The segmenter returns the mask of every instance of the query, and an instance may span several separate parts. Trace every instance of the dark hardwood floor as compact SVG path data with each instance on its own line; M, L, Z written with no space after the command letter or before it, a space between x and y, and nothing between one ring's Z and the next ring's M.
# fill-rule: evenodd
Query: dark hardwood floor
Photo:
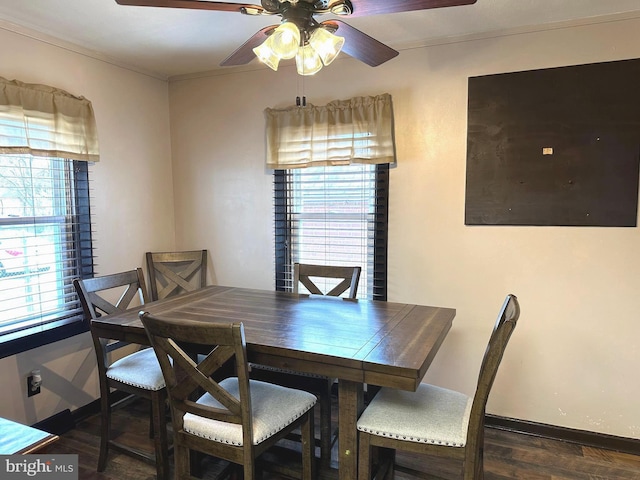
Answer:
M485 451L485 480L517 479L538 480L623 480L640 479L640 456L601 449L570 443L488 428L486 432ZM79 454L79 479L84 480L150 480L155 478L155 467L115 452L111 452L107 469L101 473L96 472L99 438L100 417L96 415L76 423L76 428L62 435L59 441L49 447L45 453L68 453ZM122 433L120 440L151 452L151 444L148 438L148 407L144 401L139 401L118 410L114 415L114 428ZM398 464L447 479L460 479L457 465L451 462L399 453L397 459ZM203 474L204 479L213 479L225 464L209 459L205 465L206 470ZM415 477L399 470L396 474L396 480L407 480L415 478L434 478L428 475ZM264 480L279 480L289 478L281 475L267 472ZM332 478L325 471L318 478Z

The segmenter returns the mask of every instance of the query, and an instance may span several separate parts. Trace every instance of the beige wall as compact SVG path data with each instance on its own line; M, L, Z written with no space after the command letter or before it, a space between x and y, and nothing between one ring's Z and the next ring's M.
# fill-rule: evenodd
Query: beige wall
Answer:
M375 70L347 57L303 83L308 102L323 104L333 99L390 92L394 98L399 167L391 173L391 195L389 300L452 306L458 311L454 327L425 379L472 393L479 362L498 308L507 292L518 294L523 312L489 402L489 413L626 437L640 438L640 413L633 399L640 395L637 377L640 325L637 321L640 259L638 228L467 227L463 225L466 142L466 84L469 76L537 68L640 57L640 21L635 20L468 41L402 51L399 57ZM208 248L211 252L212 280L220 284L273 288L272 177L263 167L263 108L291 105L302 84L290 67L276 73L263 69L176 80L169 84L69 50L0 28L0 76L57 86L90 98L95 108L100 136L102 161L92 169L98 272L107 273L141 265L145 249ZM31 424L66 408L75 409L98 397L93 355L88 335L81 336L0 360L1 415ZM43 369L44 393L26 400L25 377L32 368Z
M456 307L455 325L425 379L472 394L479 363L498 310L507 292L520 297L522 314L489 402L488 411L498 415L626 437L640 438L640 411L633 399L640 396L638 380L640 324L638 320L640 280L640 232L637 228L469 227L463 225L466 151L466 89L468 76L640 57L640 21L634 20L481 39L402 51L399 57L375 70L351 59L342 59L304 83L304 91L310 103L323 104L329 100L391 92L395 107L398 165L391 175L389 300ZM217 283L273 289L272 177L264 168L263 108L292 105L301 83L291 67L274 72L257 68L251 70L170 80L171 135L178 246L209 248Z
M106 274L142 266L144 253L148 249L172 249L175 243L169 128L167 82L136 73L105 62L16 33L0 25L0 76L25 82L48 84L88 98L93 103L99 133L101 161L93 166L90 173L93 188L92 211L95 228L94 243L98 274ZM99 396L93 348L89 334L83 334L64 341L0 360L0 383L3 391L0 402L0 416L32 424L68 408L73 410L90 402ZM42 394L26 398L26 377L33 368L40 368L43 376Z

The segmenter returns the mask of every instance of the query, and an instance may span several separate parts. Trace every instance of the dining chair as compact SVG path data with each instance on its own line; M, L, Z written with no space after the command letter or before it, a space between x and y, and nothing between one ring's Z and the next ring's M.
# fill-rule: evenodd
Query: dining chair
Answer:
M149 279L151 300L157 300L181 293L193 291L206 286L207 266L207 250L196 250L192 251L166 252L146 252L147 271Z
M169 458L166 415L165 409L167 397L164 380L160 367L152 348L144 348L128 354L115 361L111 361L114 352L131 344L125 342L111 339L90 321L102 315L126 310L137 295L143 304L147 296L143 273L141 267L134 270L87 279L75 279L73 283L81 303L85 319L89 324L97 359L100 392L101 416L100 450L97 469L100 473L105 469L110 448L156 465L158 480L169 479ZM151 406L151 416L150 433L154 441L154 454L150 455L129 447L112 439L111 415L112 409L125 402L115 393L119 391L128 394L127 398L140 397L150 400ZM110 298L119 298L113 304Z
M379 472L380 478L393 478L394 460L396 450L447 458L462 461L463 480L481 480L483 475L484 422L486 403L508 341L516 325L520 311L518 300L515 295L508 295L503 304L488 343L481 366L475 393L472 398L464 394L429 384L420 384L416 392L411 392L382 388L365 409L357 422L359 449L358 480L367 480L371 479L372 447L381 447L390 452L390 460L387 464L391 471Z
M335 437L331 423L332 386L335 379L326 376L309 374L286 369L272 367L251 363L252 378L306 390L316 395L320 403L320 455L322 467L327 469L330 465L332 444ZM341 266L319 265L295 263L293 277L293 293L299 293L299 285L302 284L311 294L335 296L346 294L345 298L354 299L356 298L361 268L360 266ZM327 285L321 285L324 280L328 281ZM320 286L325 287L323 292Z
M361 266L341 266L321 265L294 263L293 288L293 293L299 293L299 287L301 283L311 294L334 296L340 296L347 291L345 298L355 299L357 294L359 279L361 272ZM330 281L330 279L336 279L341 281L332 287L330 283L323 293L323 291L318 285L319 281Z
M245 336L243 323L217 324L201 320L174 318L161 318L142 311L140 317L161 366L167 387L173 422L175 475L176 480L191 479L191 450L213 456L241 466L245 480L256 479L256 458L294 429L300 428L302 436L302 480L314 479L313 409L317 397L307 392L249 379ZM232 364L232 376L218 376L218 371Z

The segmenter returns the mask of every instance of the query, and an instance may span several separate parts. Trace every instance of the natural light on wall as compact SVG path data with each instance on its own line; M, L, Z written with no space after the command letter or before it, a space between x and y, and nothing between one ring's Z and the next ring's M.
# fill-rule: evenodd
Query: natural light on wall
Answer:
M310 29L303 28L302 30L292 22L285 21L273 31L271 35L259 46L253 49L258 59L275 71L278 67L280 60L295 58L298 75L312 75L318 72L322 67L330 64L339 54L344 44L345 39L334 34L322 26L316 25Z

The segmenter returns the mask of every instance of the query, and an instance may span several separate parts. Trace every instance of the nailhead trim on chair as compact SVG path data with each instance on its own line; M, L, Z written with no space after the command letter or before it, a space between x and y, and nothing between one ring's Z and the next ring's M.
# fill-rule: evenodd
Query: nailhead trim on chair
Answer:
M467 396L458 392L427 384L421 384L415 393L391 389L382 389L365 410L358 421L357 430L374 435L414 442L463 448L466 444L466 434L472 400Z
M310 393L255 380L250 380L252 407L253 411L254 443L256 445L269 438L300 417L314 406L316 402L316 397ZM187 413L184 417L184 430L192 434L222 443L242 446L242 425L236 425L205 418ZM238 399L237 378L231 377L219 382L223 387ZM197 402L216 407L222 407L210 394L205 394ZM288 414L283 418L282 413Z
M152 348L147 348L126 356L110 365L106 374L108 378L130 385L147 390L157 391L165 388L165 383L161 369L156 356Z
M443 445L455 447L464 447L466 443L460 443L454 442L454 443L443 441L438 440L428 439L417 437L411 437L403 436L375 430L371 430L364 428L359 428L358 430L379 436L415 442L431 444Z

